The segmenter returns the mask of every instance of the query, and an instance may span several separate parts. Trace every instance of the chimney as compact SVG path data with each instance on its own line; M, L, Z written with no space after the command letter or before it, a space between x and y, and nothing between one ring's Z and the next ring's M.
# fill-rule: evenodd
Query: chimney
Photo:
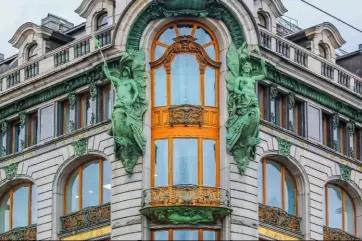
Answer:
M357 49L362 50L362 44L359 44L359 48Z
M75 24L71 23L65 19L52 14L47 14L49 15L45 18L41 20L41 25L49 28L56 31L63 32L64 32L74 27L74 25Z
M4 60L5 58L4 59L4 54L0 53L0 62Z

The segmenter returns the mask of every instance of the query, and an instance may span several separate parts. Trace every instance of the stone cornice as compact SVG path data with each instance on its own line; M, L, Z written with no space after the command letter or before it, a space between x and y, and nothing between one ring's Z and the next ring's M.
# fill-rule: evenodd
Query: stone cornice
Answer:
M34 34L41 34L42 32L42 30L40 26L30 22L26 22L28 23L25 23L19 27L13 36L9 41L10 44L12 44L12 46L16 48L20 48L20 47L29 35Z
M283 4L281 0L263 0L270 6L271 10L275 17L280 17L285 13L288 11Z
M81 4L75 11L75 12L81 16L81 17L86 18L89 16L91 12L94 8L97 3L102 2L103 4L103 2L107 4L111 4L113 2L110 0L83 0Z

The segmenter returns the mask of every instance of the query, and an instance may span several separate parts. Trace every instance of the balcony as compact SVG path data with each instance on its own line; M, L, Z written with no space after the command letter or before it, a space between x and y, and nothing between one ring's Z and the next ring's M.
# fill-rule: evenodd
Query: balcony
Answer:
M340 229L332 228L324 226L323 228L323 232L324 240L362 240L341 230Z
M361 96L362 96L362 78L352 73L338 65L334 63L330 62L323 58L298 45L263 28L260 28L261 41L261 45L265 48L292 62L329 81Z
M0 240L36 240L37 234L37 225L35 224L29 226L17 228L11 230L5 233L0 234Z
M298 238L303 238L301 230L301 224L302 218L292 215L281 209L276 207L272 207L259 203L259 217L260 225L266 228L274 230L278 232L285 233Z
M108 203L98 206L85 208L79 211L71 213L61 217L61 226L60 237L64 237L97 228L110 225L111 215L111 207L110 203Z
M143 196L141 213L150 218L154 223L169 224L189 224L212 223L222 219L226 216L230 215L232 211L230 208L230 198L227 190L219 188L213 187L206 187L194 185L177 185L173 186L152 188L144 191Z
M29 62L0 74L0 93L28 81L37 78L41 78L42 75L48 74L64 65L68 63L76 62L81 57L86 56L98 51L94 45L91 35L87 35L72 42L58 48ZM101 48L106 47L111 45L114 28L114 26L107 27L108 28L95 33L95 37L99 40Z

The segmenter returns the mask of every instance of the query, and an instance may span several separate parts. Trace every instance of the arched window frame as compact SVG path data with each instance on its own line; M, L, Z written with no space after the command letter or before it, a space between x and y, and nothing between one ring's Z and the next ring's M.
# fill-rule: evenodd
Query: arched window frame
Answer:
M262 170L262 175L263 179L262 186L262 192L263 196L262 200L262 204L267 205L267 161L275 162L276 163L280 165L281 169L281 189L282 187L281 194L282 194L281 201L282 206L281 208L286 212L288 212L285 207L285 188L284 184L285 180L285 174L287 171L292 179L294 185L295 201L295 216L299 216L299 203L298 199L299 195L298 190L297 183L295 178L289 170L288 170L283 163L279 161L275 158L271 158L267 157L269 158L264 158L261 160Z
M327 60L330 60L330 53L329 48L327 44L321 42L321 43L318 44L318 46L319 56Z
M36 50L38 46L36 43L31 45L30 45L27 50L27 57L28 61L30 61L36 58L37 56Z
M353 199L349 193L341 186L337 184L333 183L328 183L325 185L324 192L325 198L324 203L325 207L325 224L328 228L329 224L329 207L328 186L333 186L337 187L341 190L342 198L341 196L342 208L342 230L346 232L345 221L345 196L347 195L350 199L352 203L354 216L354 234L351 235L357 235L357 217L356 206Z
M33 224L33 216L32 218L33 210L33 191L36 190L35 184L34 184L30 182L23 182L13 186L5 193L4 194L0 200L0 205L4 201L3 198L7 195L5 194L9 194L10 207L9 208L9 218L8 222L9 226L9 230L13 230L13 202L14 196L13 196L17 189L23 186L27 185L28 189L28 222L27 226ZM36 199L35 201L35 205L37 203Z
M98 168L99 176L98 195L99 193L98 201L98 205L104 204L103 203L104 198L103 195L103 189L104 171L103 173L104 167L104 162L109 160L102 158L94 158L82 163L71 172L69 174L66 179L63 191L64 195L64 207L63 209L64 215L71 213L72 211L68 212L67 207L67 199L68 195L67 188L69 184L70 180L74 173L78 172L78 192L79 196L78 201L78 206L76 211L75 212L79 211L83 209L83 171L85 166L90 163L96 161L98 161L99 165L99 170Z
M218 115L219 111L219 85L220 65L219 48L217 39L213 32L205 25L196 21L175 21L164 26L155 36L152 46L151 57L152 107L153 111L167 111L171 104L170 90L171 82L171 75L166 68L168 64L171 65L177 55L188 54L195 56L200 66L200 84L201 82L200 92L201 106L206 111L212 111ZM199 61L196 53L179 53L168 59L166 55L168 50L173 45L168 45L157 40L168 28L173 27L177 37L181 36L177 27L179 25L189 25L193 26L191 33L192 38L199 26L201 28L210 35L212 41L202 45L204 49L211 45L214 45L215 55L215 61L206 55L203 57L208 58L208 67L214 68L215 72L215 106L211 107L205 105L204 80L204 74L201 68L205 68ZM171 130L167 127L155 128L153 124L152 129L152 149L151 182L151 186L155 187L155 142L159 140L168 140L168 165L169 169L168 178L168 185L173 185L172 166L173 141L177 139L196 139L198 142L198 185L203 185L203 141L207 140L211 140L215 141L216 174L216 187L220 187L220 172L219 149L219 133L218 128L214 128L194 126L178 126L172 129L172 131L165 133L166 129ZM161 68L165 68L167 79L167 106L155 107L155 90L154 86L155 82L155 70ZM155 57L155 49L157 45L164 47L166 49L163 56L157 59Z
M106 12L100 12L102 13L98 14L95 20L96 20L95 22L96 26L95 30L97 31L105 29L108 25L108 13ZM104 18L105 19L107 20L106 23L103 23Z
M269 30L269 22L270 22L268 17L266 13L263 11L258 11L258 14L257 12L258 17L259 25L264 28L268 30ZM265 27L260 20L260 18L264 18L263 19L265 23Z

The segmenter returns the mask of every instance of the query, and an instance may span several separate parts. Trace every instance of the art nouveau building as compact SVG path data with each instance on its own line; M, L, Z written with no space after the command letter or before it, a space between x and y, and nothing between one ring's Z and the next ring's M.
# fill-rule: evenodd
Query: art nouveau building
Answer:
M307 29L301 29L280 18L287 11L280 0L81 0L76 12L86 21L77 26L64 19L50 14L40 24L26 23L19 27L9 43L20 51L6 60L0 53L0 240L36 239L87 240L285 240L312 239L356 240L362 237L362 81L349 56L338 56L335 51L346 42L331 23L325 22ZM247 43L251 50L258 44L267 68L267 77L257 83L255 89L261 113L260 142L256 148L256 158L249 163L246 173L240 173L234 157L227 152L228 91L226 77L228 71L227 54L232 43L238 48ZM110 67L117 68L123 52L144 51L145 57L147 110L143 118L143 132L147 140L146 149L129 176L115 152L114 138L107 133L111 127L112 109L115 102L115 92L102 70L103 56ZM259 69L259 55L254 51L250 51L254 73ZM99 40L100 47L96 48L92 35Z

